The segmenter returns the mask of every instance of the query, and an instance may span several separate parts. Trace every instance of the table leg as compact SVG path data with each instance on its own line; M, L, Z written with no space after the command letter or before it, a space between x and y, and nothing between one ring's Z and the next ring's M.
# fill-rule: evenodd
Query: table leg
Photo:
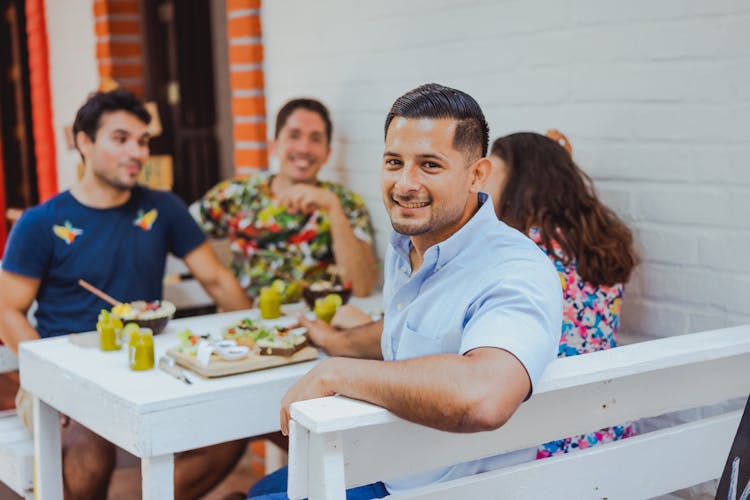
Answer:
M33 396L34 440L35 478L35 486L37 498L42 500L63 498L62 454L61 449L60 421L58 412L35 396Z
M172 453L159 456L141 458L142 486L142 500L162 500L174 498L174 457Z

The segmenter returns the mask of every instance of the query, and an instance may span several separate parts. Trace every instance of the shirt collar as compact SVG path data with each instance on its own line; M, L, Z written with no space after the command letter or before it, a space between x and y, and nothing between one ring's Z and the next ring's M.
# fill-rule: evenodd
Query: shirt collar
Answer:
M480 206L475 215L455 233L447 239L432 246L425 253L423 265L433 263L435 267L439 268L444 266L464 249L482 238L487 230L492 230L498 220L494 210L494 205L489 194L480 191L478 195ZM393 231L390 238L390 243L396 253L406 262L410 262L409 255L411 247L411 241L409 236Z

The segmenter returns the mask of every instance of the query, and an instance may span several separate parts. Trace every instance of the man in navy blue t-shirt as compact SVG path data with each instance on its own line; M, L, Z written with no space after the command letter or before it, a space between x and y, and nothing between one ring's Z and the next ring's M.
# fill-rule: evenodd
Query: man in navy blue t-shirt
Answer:
M97 314L108 304L77 285L82 278L122 301L161 299L166 254L170 252L183 259L192 273L223 310L250 309L252 303L229 270L222 266L183 202L171 193L153 190L137 185L137 178L149 154L148 113L141 102L125 90L94 93L78 111L73 128L76 144L85 164L84 177L68 190L25 212L10 234L0 273L0 337L14 352L22 341L95 329ZM63 427L63 467L66 498L105 498L115 461L115 446L74 421ZM177 498L197 498L212 488L234 465L244 450L244 440L182 453L175 461L175 494ZM36 331L26 319L26 313L35 299L38 303Z

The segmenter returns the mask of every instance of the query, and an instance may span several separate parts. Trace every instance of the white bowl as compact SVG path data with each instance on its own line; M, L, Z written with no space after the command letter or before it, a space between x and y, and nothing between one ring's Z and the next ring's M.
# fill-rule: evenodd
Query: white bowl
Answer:
M231 346L217 349L217 352L220 357L225 360L230 361L238 360L248 356L250 350L247 346L241 345L234 345L236 346Z

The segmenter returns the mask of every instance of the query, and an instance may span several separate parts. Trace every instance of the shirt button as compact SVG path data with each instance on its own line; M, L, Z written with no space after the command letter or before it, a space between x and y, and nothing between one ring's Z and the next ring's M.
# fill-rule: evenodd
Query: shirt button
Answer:
M407 274L408 272L407 268L406 267L402 267L401 270L402 273Z
M403 303L399 303L397 306L397 310L399 311L403 310L404 306L404 304Z

